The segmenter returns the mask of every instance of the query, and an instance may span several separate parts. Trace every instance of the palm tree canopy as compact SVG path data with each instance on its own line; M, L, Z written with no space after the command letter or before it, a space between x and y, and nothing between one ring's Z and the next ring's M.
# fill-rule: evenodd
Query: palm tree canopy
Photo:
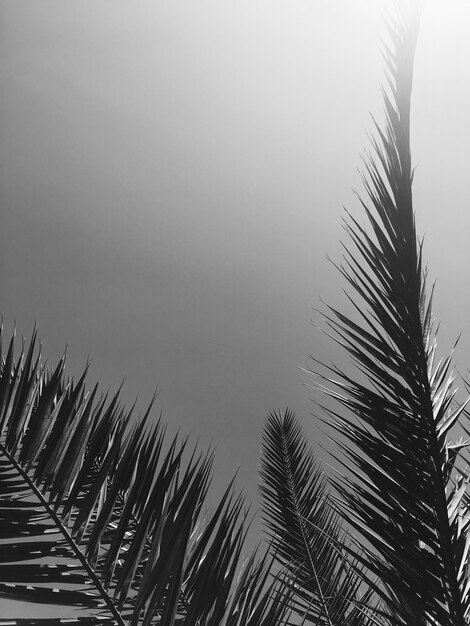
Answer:
M86 372L76 381L66 378L64 358L51 370L42 363L35 330L30 342L19 349L0 332L0 476L0 598L63 607L63 621L78 620L82 625L263 626L308 623L320 626L464 625L470 622L470 572L468 568L470 509L464 442L452 443L448 437L467 409L457 401L450 355L436 363L436 339L421 242L417 237L412 197L413 173L410 148L410 107L414 56L420 12L417 2L403 0L389 24L390 45L385 47L387 87L383 90L386 116L383 127L376 123L371 153L365 157L363 209L367 226L347 211L344 224L349 240L338 269L350 289L351 314L329 307L325 315L327 331L351 358L357 370L319 364L314 372L321 390L336 403L325 402L324 415L344 469L328 484L291 411L270 414L264 432L260 470L260 489L264 520L275 562L282 568L273 578L268 557L250 556L241 568L244 543L249 523L243 499L230 484L212 513L204 512L213 459L211 453L199 453L178 436L167 442L163 422L151 420L152 405L138 420L120 403L119 392L111 398L85 386ZM1 615L0 624L53 624L51 617L23 619Z

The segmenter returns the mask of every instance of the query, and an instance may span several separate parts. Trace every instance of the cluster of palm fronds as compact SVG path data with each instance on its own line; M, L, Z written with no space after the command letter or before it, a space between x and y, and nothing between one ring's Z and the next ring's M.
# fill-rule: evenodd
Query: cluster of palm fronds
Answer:
M363 181L368 201L360 201L368 222L367 227L348 213L344 224L350 242L338 268L350 288L350 315L330 307L325 315L329 334L351 358L357 373L351 374L349 368L317 364L314 374L319 388L335 402L324 402L323 417L339 452L340 469L331 482L331 496L291 414L270 417L265 435L262 465L264 509L268 530L277 548L277 559L297 577L298 601L311 623L336 625L353 624L459 625L470 624L470 501L468 487L470 476L465 458L466 441L451 442L447 437L465 411L465 403L457 403L450 356L435 363L436 347L430 299L425 292L426 272L422 260L422 246L416 235L412 198L412 171L409 139L411 85L419 12L415 2L401 8L389 27L392 43L385 51L388 85L384 92L386 118L385 129L376 124L377 139L372 142L372 154L366 157Z
M448 435L466 409L456 401L450 356L435 364L436 347L430 299L426 294L421 244L416 235L411 189L413 176L409 143L410 99L419 10L412 1L389 22L391 45L385 51L389 85L384 91L386 118L384 129L376 125L376 139L365 161L364 185L368 201L361 201L368 223L366 228L349 213L344 223L350 243L338 268L351 288L352 315L330 308L326 316L328 332L353 360L357 374L333 365L316 367L317 384L335 403L325 402L323 415L339 451L343 469L328 483L291 412L270 415L264 433L260 470L261 503L272 556L241 558L248 525L244 503L231 484L211 513L204 513L213 456L188 449L187 439L167 441L161 420L151 426L150 409L138 420L122 407L118 397L99 396L97 387L87 392L84 375L76 382L64 377L64 360L52 371L42 366L35 336L16 353L14 337L1 355L0 388L0 609L5 599L64 607L64 620L88 624L191 626L271 626L303 623L324 626L464 625L470 623L470 504L465 456L466 442L449 443ZM0 611L0 624L55 624L48 616L19 620Z

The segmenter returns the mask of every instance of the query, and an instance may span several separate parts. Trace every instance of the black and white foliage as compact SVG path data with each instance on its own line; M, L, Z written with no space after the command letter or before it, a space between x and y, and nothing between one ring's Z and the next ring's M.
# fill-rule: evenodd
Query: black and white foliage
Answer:
M328 396L322 415L337 449L338 471L329 482L307 443L292 412L270 414L264 431L260 467L260 501L273 559L242 556L249 515L231 483L211 514L204 514L213 456L188 449L188 440L167 440L163 423L150 421L151 407L143 417L134 419L115 397L100 396L97 387L87 391L84 374L77 382L64 376L64 359L52 370L42 364L35 335L18 350L13 337L2 347L0 377L0 604L5 599L64 608L59 622L124 626L271 626L303 623L318 626L463 626L470 623L470 506L466 440L451 441L456 426L465 431L466 402L457 400L450 355L437 362L435 331L421 243L416 233L412 194L413 172L410 147L410 108L414 56L421 7L403 0L388 23L389 41L384 53L387 72L384 125L376 124L371 150L364 160L363 220L346 213L344 257L337 267L349 290L348 314L330 306L325 313L326 330L355 367L317 364L314 372L319 388ZM0 624L39 625L56 623L53 617L21 618L0 614Z
M317 365L314 372L320 388L335 402L325 402L324 416L344 467L333 480L334 504L331 495L325 496L324 480L302 446L291 415L269 417L263 451L261 492L267 529L278 547L278 560L292 569L299 568L299 591L309 594L318 614L317 624L356 624L342 606L348 599L351 611L359 606L355 584L345 590L342 580L352 580L351 567L362 580L362 592L370 595L369 610L362 614L379 624L450 624L457 626L470 623L469 529L470 515L465 442L452 443L448 434L465 416L465 403L457 402L450 356L436 363L436 341L421 242L416 234L412 195L413 173L410 148L410 106L414 55L417 38L420 8L415 3L402 4L388 25L391 44L384 49L388 83L383 91L386 116L384 128L377 124L371 152L364 160L364 196L361 201L367 224L347 213L344 226L348 237L339 271L347 283L352 314L329 307L326 313L327 332L341 347L355 367L356 375L347 367ZM352 537L338 539L340 517ZM328 509L316 522L322 508ZM274 473L273 466L286 470Z

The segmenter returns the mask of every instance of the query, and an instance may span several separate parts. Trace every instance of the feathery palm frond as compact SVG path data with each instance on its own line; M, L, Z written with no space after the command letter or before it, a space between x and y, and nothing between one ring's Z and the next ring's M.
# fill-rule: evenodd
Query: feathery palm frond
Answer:
M187 462L182 458L188 443L175 438L166 446L165 429L160 420L148 428L150 409L135 422L119 403L118 395L97 399L97 388L85 393L85 374L76 382L64 379L64 360L50 373L41 364L35 331L30 344L15 358L14 336L1 360L0 385L0 597L19 601L64 606L64 621L80 617L80 624L149 625L196 624L238 626L268 626L282 622L287 610L288 586L281 587L275 580L266 585L267 567L252 557L237 581L247 526L242 497L234 495L231 483L213 513L204 518L202 510L208 487L213 456L192 454ZM52 623L50 618L29 618L29 626ZM2 613L0 623L23 623Z
M330 308L326 317L332 336L351 356L359 371L357 377L333 365L320 375L327 393L338 401L345 411L326 408L329 415L326 420L336 432L335 441L352 465L345 476L336 480L336 486L347 508L350 523L366 540L367 556L356 555L360 562L383 581L383 598L395 620L403 624L466 624L470 616L470 581L467 564L470 539L467 486L468 474L459 475L455 460L461 446L449 444L448 434L463 412L464 405L455 403L450 356L435 364L436 347L430 300L425 291L426 275L422 260L422 245L416 235L412 196L413 175L410 152L410 104L413 62L419 15L416 3L400 9L388 28L393 45L385 51L389 89L384 91L386 117L385 130L376 124L378 138L373 141L373 155L365 160L364 186L370 202L361 201L371 228L364 227L349 214L344 223L352 245L345 248L344 261L338 268L356 294L350 298L357 317Z
M313 624L335 626L357 626L377 623L378 612L370 589L365 592L361 587L362 578L358 573L358 563L353 563L345 547L347 543L346 533L342 530L339 517L334 511L329 500L326 482L318 465L302 434L299 424L291 410L284 413L271 413L268 417L264 430L260 464L260 493L264 520L272 545L276 560L292 574L297 592L295 611Z

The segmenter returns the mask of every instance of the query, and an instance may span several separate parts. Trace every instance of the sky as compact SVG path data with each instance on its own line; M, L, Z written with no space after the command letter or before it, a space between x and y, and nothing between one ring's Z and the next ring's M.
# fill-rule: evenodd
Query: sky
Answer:
M327 258L340 259L343 206L357 210L354 188L360 189L360 160L374 117L383 120L380 87L384 77L379 38L389 0L176 0L130 2L122 0L3 0L0 11L0 307L8 331L15 321L19 333L29 337L36 320L45 358L53 364L67 347L68 371L77 376L92 357L88 381L115 391L125 377L123 399L144 409L158 387L155 417L161 411L172 432L191 433L203 448L216 446L214 490L222 490L239 467L238 484L255 501L260 437L266 413L289 406L298 414L313 445L320 443L312 414L317 396L302 368L311 366L309 354L328 361L338 353L314 325L321 324L320 299L341 305L343 285ZM468 247L470 180L468 173L470 86L470 3L459 0L427 1L424 7L416 57L412 112L412 151L416 168L415 197L418 231L425 236L425 255L432 279L437 279L435 306L444 351L463 330L455 361L464 374L470 341Z

